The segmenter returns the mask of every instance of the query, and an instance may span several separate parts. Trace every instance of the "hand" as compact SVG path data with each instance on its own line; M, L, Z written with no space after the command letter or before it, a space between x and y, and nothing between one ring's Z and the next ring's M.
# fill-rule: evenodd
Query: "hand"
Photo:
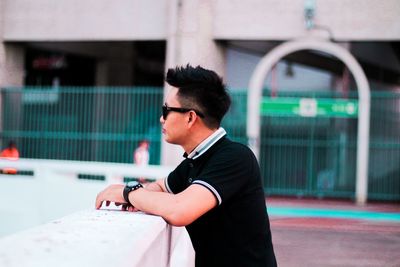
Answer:
M132 206L124 200L123 195L123 191L125 186L120 184L115 184L109 186L102 191L97 195L95 205L96 209L100 209L102 205L103 202L106 201L106 206L110 206L110 202L115 202L116 206L122 205L122 210L129 210L128 206Z

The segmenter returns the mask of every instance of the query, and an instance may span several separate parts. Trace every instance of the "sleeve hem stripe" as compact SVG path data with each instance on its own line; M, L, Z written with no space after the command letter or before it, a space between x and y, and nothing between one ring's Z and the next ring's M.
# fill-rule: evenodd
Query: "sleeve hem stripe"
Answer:
M208 189L214 194L218 201L218 205L221 205L222 201L221 197L217 191L216 189L206 182L199 180L197 180L192 183L193 184L199 184L204 186Z
M169 193L173 193L168 184L168 180L167 182L168 178L169 177L165 178L164 183L166 188Z

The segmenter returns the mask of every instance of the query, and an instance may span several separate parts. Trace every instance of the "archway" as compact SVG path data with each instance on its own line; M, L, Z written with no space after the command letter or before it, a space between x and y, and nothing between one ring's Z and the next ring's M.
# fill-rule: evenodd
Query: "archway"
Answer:
M248 100L247 127L247 135L250 147L258 158L259 157L260 135L260 102L265 78L274 65L285 56L294 52L304 50L315 50L327 53L336 57L344 63L352 74L355 80L359 93L359 111L358 122L357 145L356 187L356 202L363 205L367 200L368 180L368 164L369 142L370 97L370 90L368 81L361 67L355 58L345 49L325 39L314 37L308 37L284 43L273 49L261 59L254 71L250 81Z

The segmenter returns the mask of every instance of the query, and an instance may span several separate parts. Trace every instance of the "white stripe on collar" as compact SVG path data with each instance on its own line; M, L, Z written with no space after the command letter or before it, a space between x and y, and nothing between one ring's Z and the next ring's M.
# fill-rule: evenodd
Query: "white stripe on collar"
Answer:
M205 152L214 144L224 136L226 135L226 131L221 127L220 128L208 137L197 146L187 157L187 158L191 159L195 159L202 155Z

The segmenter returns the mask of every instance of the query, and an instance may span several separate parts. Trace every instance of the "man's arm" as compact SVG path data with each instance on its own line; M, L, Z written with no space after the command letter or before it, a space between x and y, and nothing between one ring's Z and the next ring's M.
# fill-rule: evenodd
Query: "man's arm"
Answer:
M169 223L176 226L185 226L191 223L217 205L217 199L208 189L201 185L194 184L190 186L185 190L178 194L172 194L160 192L151 192L140 189L129 194L129 200L136 208L145 212L161 216Z
M150 183L147 185L145 187L146 190L157 192L167 192L166 188L165 187L165 179L159 179L154 182Z
M161 216L169 223L176 226L185 226L191 223L217 205L217 199L208 189L201 185L193 184L179 194L172 194L164 192L152 191L142 188L136 190L130 193L129 196L130 203L137 209L148 213ZM124 185L111 185L98 194L96 201L96 207L98 210L101 206L103 201L108 201L120 203L126 203L122 196ZM160 185L162 189L164 185Z

